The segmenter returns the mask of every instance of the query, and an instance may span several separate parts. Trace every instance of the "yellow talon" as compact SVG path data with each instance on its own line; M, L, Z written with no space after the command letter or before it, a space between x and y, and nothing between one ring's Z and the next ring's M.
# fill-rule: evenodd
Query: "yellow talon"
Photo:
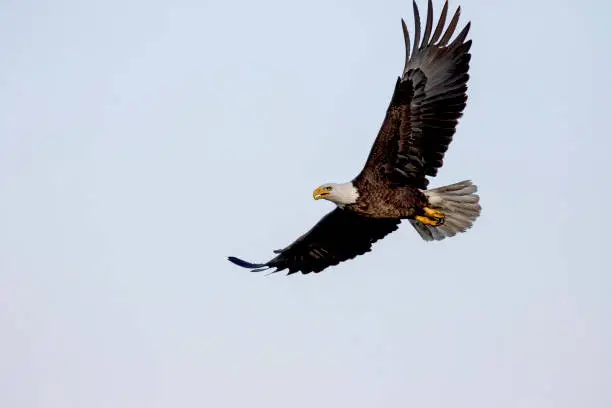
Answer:
M442 220L434 220L430 218L423 216L416 216L415 219L426 225L434 226L438 226L443 222L443 218Z
M444 223L445 217L444 213L438 210L427 207L422 208L426 216L416 216L415 219L426 225L436 226L440 226Z
M433 209L428 207L424 207L423 209L426 215L431 218L438 219L443 219L445 218L445 214L442 212L438 210Z

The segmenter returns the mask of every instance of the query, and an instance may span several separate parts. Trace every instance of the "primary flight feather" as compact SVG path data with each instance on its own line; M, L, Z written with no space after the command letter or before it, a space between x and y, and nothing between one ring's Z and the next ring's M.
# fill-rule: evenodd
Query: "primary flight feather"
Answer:
M465 231L473 225L481 210L477 188L470 180L434 189L428 189L428 178L436 175L454 135L456 126L466 105L471 40L466 40L470 26L470 22L453 38L461 12L459 7L446 27L448 1L444 5L435 28L433 24L433 6L429 0L424 31L421 38L421 23L417 4L413 2L415 26L413 44L404 20L402 24L406 49L405 65L401 76L397 80L392 98L380 130L361 173L348 183L322 185L313 192L314 200L325 199L335 203L337 207L325 216L310 230L284 249L275 251L276 257L264 263L251 263L235 257L227 258L235 264L258 272L272 268L276 271L288 270L288 274L317 272L370 251L373 243L396 230L403 219L407 219L425 241L440 240Z

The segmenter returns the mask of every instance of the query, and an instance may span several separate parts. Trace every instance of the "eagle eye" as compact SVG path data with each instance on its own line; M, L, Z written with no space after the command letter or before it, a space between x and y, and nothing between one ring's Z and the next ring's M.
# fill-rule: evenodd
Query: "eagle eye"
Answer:
M328 186L324 188L328 191L332 191L332 187L330 186Z

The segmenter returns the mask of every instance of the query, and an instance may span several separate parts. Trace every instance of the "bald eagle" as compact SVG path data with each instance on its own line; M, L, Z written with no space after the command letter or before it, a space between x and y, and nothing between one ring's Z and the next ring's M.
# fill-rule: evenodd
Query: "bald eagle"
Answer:
M385 118L362 171L351 182L325 184L315 189L313 195L314 200L324 199L336 203L336 208L325 216L310 230L284 249L274 251L277 255L266 263L252 263L230 256L228 261L256 272L274 268L273 273L287 269L288 274L317 272L370 251L373 243L397 229L402 220L407 219L425 241L441 240L469 229L480 214L481 209L476 185L468 180L435 189L428 189L428 177L436 176L466 104L471 41L466 39L470 26L470 22L452 39L459 20L460 6L456 11L445 29L448 7L446 1L434 30L432 1L429 0L424 31L421 38L421 24L417 4L413 2L415 28L412 46L404 19L402 25L406 50L405 66L396 84Z

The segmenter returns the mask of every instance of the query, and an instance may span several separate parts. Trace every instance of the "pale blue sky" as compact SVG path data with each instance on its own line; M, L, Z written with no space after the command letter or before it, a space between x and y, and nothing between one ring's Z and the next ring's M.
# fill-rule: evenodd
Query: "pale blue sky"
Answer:
M612 8L607 1L462 1L462 22L472 21L473 52L468 106L434 187L471 177L480 187L484 213L469 233L435 244L424 243L408 224L375 246L374 252L314 276L268 276L249 273L225 261L230 254L258 262L303 233L332 207L328 202L312 202L311 190L326 181L347 181L359 172L379 126L404 60L400 18L412 23L410 0L368 1L121 1L89 2L3 1L0 6L0 339L0 406L10 408L232 407L607 408L612 407L612 268L608 263L612 166L610 141Z

